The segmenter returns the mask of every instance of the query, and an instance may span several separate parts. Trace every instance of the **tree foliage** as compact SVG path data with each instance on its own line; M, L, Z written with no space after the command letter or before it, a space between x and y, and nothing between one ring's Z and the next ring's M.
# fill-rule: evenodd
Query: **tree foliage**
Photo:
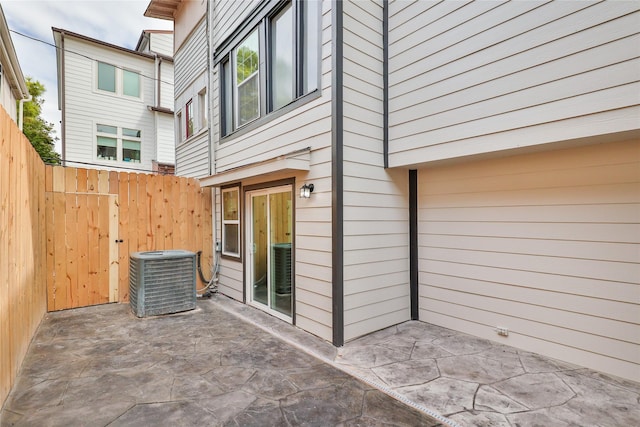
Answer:
M33 99L29 102L24 102L23 109L23 133L29 140L44 162L50 164L60 164L60 155L55 150L55 142L59 139L54 136L55 132L53 123L46 122L41 116L44 100L42 96L46 90L44 84L27 76L26 82L28 90Z

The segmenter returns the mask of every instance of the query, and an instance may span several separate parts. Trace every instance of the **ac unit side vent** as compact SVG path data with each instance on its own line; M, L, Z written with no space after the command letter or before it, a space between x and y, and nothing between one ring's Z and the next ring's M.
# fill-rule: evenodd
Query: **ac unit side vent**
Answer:
M130 277L129 292L131 309L137 317L142 317L175 313L195 309L196 303L196 253L180 250L163 251L143 252L132 253L130 259Z

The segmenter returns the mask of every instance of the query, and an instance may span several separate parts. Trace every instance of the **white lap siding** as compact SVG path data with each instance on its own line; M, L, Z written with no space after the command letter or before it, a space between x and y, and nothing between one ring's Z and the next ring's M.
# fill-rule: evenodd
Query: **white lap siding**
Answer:
M419 171L419 287L421 320L483 337L638 381L640 377L640 142L636 141L609 143L424 169ZM494 330L497 326L509 328L509 337L499 337Z

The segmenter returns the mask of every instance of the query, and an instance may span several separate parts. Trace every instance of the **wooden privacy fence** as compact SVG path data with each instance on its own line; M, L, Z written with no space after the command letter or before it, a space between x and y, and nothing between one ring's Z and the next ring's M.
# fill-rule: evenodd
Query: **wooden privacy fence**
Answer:
M190 178L109 171L101 171L67 167L47 166L45 186L46 216L46 258L48 310L52 311L111 302L128 302L129 256L132 252L173 249L184 249L192 251L203 251L203 265L210 265L213 254L212 241L211 190L200 188L198 181ZM198 279L199 287L205 285Z
M3 404L14 382L31 340L46 310L45 263L45 202L44 198L45 166L29 142L3 108L0 105L0 407Z

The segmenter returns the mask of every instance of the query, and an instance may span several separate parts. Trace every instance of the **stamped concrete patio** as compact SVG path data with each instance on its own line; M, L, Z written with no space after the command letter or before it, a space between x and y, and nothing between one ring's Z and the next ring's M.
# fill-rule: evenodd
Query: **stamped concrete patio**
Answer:
M135 319L127 305L108 305L48 314L34 338L16 384L0 415L0 426L137 425L274 425L363 426L376 425L439 426L640 426L640 385L421 322L408 322L358 339L337 350L326 342L244 304L216 295L212 299L199 301L197 310L177 315Z

